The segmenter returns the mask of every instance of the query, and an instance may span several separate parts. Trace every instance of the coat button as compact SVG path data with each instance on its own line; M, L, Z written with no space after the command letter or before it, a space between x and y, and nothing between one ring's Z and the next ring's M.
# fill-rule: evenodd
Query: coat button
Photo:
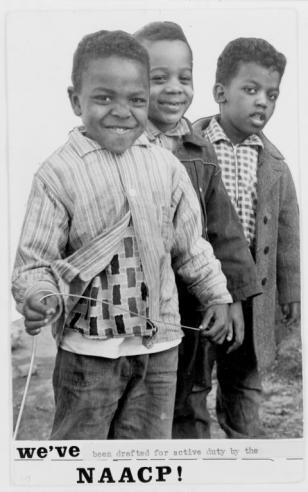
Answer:
M269 250L269 248L267 245L264 249L264 253L265 255L268 254Z
M268 217L266 216L264 216L263 220L264 224L267 224L268 220Z
M261 282L261 285L264 286L265 286L267 282L267 278L263 278Z

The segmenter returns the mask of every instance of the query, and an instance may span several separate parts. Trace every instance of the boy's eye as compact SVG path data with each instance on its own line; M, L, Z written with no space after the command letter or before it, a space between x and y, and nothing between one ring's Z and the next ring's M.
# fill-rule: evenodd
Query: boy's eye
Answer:
M253 87L244 87L244 90L247 94L252 95L256 94L257 93L257 89Z
M94 96L95 103L96 102L100 104L107 104L111 102L111 97L106 95L98 95Z
M152 75L150 79L152 81L156 83L164 83L167 79L167 77L166 76L161 74L156 74L158 75Z
M272 101L276 101L278 97L279 94L277 93L272 93L268 95L268 98Z
M140 107L142 107L146 105L147 101L145 98L141 97L133 97L131 100L134 105Z
M192 77L189 75L184 75L186 76L181 76L180 79L181 82L184 83L190 83L192 81Z

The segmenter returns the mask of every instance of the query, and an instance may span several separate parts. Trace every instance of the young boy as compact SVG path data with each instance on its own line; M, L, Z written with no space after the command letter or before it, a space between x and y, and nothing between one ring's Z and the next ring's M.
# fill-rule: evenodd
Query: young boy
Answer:
M191 124L184 116L193 99L192 64L192 51L180 26L172 22L155 22L144 26L134 36L147 48L150 59L150 90L149 123L147 129L147 135L152 142L172 150L181 161L188 172L199 199L202 211L203 225L203 235L209 239L214 249L216 257L220 259L234 303L230 309L230 323L234 333L233 341L229 347L224 346L221 350L225 358L242 344L244 325L240 301L254 295L260 291L256 282L255 266L245 239L241 225L222 182L220 169L212 145L199 137L192 130ZM209 416L204 405L204 394L211 386L211 369L215 354L214 340L209 336L207 342L199 343L198 333L186 331L180 350L177 393L173 432L173 438L210 438ZM200 322L200 313L196 302L179 280L180 308L182 324L192 326L198 326ZM196 399L201 399L201 406L196 405ZM194 398L190 397L194 388Z
M127 439L170 438L176 385L177 355L181 334L174 270L198 298L205 314L200 323L218 343L225 338L227 331L227 305L231 300L224 276L209 244L201 236L201 219L198 201L185 170L171 153L150 144L142 134L146 125L149 93L149 64L147 52L132 36L120 31L107 33L103 31L89 35L81 40L74 55L72 77L73 85L68 91L74 113L81 118L84 126L73 130L67 142L46 160L35 175L17 254L13 276L13 293L25 320L27 332L35 335L57 315L52 329L59 345L53 378L56 409L51 439Z
M212 142L221 168L224 183L241 220L248 243L256 261L257 271L264 293L245 306L246 328L244 343L238 351L227 358L218 357L217 374L219 385L217 409L220 422L229 437L259 437L263 435L258 416L258 394L261 389L259 370L273 362L275 355L275 304L276 293L286 322L290 325L299 321L300 313L300 272L298 208L295 189L291 175L282 155L264 135L262 131L274 112L287 59L265 40L253 38L238 38L228 44L218 59L214 92L215 101L219 104L220 114L214 117L204 118L195 123L195 129Z

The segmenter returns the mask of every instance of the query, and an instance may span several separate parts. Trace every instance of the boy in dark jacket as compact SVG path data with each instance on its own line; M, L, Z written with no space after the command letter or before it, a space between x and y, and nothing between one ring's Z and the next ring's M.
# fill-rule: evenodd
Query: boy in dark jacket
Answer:
M213 144L222 172L223 181L240 218L249 246L256 261L257 273L263 289L263 295L257 297L243 307L246 314L245 339L239 350L227 358L218 355L217 362L218 391L217 400L217 412L220 423L230 438L261 437L258 415L258 392L261 388L259 370L273 362L275 355L275 300L277 295L285 321L289 325L298 323L300 315L300 272L298 207L295 190L291 174L281 154L264 135L262 131L274 112L287 59L265 40L253 38L238 38L228 44L218 59L214 95L220 109L219 116L202 119L195 123L195 129Z
M221 174L212 144L194 134L190 123L184 116L193 99L192 68L192 51L180 26L171 22L154 22L140 29L134 36L147 48L150 59L150 90L149 123L147 129L147 134L150 140L172 151L184 165L189 175L199 198L203 219L203 234L212 244L216 257L221 260L223 270L227 278L227 285L234 302L230 307L230 333L228 347L225 342L221 350L226 358L242 344L244 329L241 301L258 293L254 264L238 218L222 182ZM199 343L198 332L187 330L181 346L179 366L176 404L173 431L173 438L200 438L209 437L209 421L205 407L198 416L192 398L192 391L200 397L210 386L209 374L212 363L215 340L209 335L207 343ZM196 328L200 323L200 309L197 302L178 281L182 324Z

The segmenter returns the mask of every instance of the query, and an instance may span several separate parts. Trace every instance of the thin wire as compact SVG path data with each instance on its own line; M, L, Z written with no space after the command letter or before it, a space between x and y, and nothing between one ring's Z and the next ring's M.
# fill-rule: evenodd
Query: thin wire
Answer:
M22 415L23 413L24 408L29 386L32 373L36 350L37 342L36 336L33 336L32 347L31 361L30 362L27 378L25 387L21 404L18 416L15 427L13 438L13 440L16 440L18 433Z
M200 328L183 325L177 325L173 323L152 319L146 317L135 312L119 306L113 304L112 302L104 300L99 300L96 298L92 298L90 297L63 293L59 293L49 293L43 296L40 300L41 301L49 297L56 296L74 297L76 298L99 302L103 304L111 305L115 308L124 312L132 315L137 316L153 323L157 323L170 326L177 328L180 326L181 328L193 330L200 331Z

